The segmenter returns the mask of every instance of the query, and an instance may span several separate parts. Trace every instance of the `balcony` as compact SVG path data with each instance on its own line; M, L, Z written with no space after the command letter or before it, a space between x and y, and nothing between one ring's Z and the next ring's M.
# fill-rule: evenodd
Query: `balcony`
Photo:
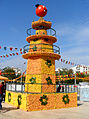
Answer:
M23 48L24 52L42 52L55 53L60 54L60 48L59 47L55 45L52 45L41 43L37 44L35 44L25 45Z
M36 30L32 29L34 28L29 28L28 30L27 28L26 34L27 32L27 37L35 34ZM51 29L45 30L47 31L47 35L55 36L56 38L56 32L52 27Z

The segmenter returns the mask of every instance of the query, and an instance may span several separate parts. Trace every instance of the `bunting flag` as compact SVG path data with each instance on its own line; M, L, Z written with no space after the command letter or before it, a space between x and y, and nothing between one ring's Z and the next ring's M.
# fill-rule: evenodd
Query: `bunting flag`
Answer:
M0 49L4 49L5 50L9 49L10 51L17 50L22 51L23 48L18 49L20 48L9 47L3 46L5 47L1 46L0 45Z
M0 49L4 49L5 50L9 49L11 51L15 50L15 51L19 50L20 52L21 53L15 52L17 53L12 53L0 56L0 58L5 58L11 56L13 56L25 53L27 52L22 50L24 49L22 48L9 47L3 46L5 47L0 46ZM69 64L73 66L77 66L81 67L83 67L81 66L83 65L81 65L73 63L74 62L67 61L64 59L60 59L61 61L62 62L66 64ZM86 68L86 66L83 66L84 68Z
M74 62L67 61L63 59L60 59L60 61L66 64L70 64L70 65L82 67L87 68L89 69L89 67L77 64L73 63Z
M23 52L25 51L21 52L17 53L19 52L13 53L12 53L0 56L0 58L6 58L6 57L18 55L26 53L26 50L25 52Z
M79 64L72 63L74 62L67 61L63 59L59 59L62 60L60 61L66 64L75 65L75 66Z

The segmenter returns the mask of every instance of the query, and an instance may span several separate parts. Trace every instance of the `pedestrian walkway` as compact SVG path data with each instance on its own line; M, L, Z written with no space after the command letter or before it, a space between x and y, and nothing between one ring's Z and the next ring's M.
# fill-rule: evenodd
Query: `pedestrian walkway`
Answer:
M3 103L3 110L0 111L0 119L89 119L89 102L82 102L78 101L78 107L68 108L62 109L48 110L38 111L26 112L22 110L18 109L15 108L7 104Z

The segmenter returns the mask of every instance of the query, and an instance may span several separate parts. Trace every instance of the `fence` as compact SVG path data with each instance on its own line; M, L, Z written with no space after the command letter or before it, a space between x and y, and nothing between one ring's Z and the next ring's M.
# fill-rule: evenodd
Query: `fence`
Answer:
M9 83L6 83L6 90L8 90L8 91L13 91L13 92L22 92L22 93L26 93L25 91L25 85L27 85L29 87L29 85L31 85L31 83L14 83L14 82L9 82ZM59 87L59 85L56 84L52 84L52 85L56 85L56 91L57 93L73 93L73 92L76 92L79 93L79 89L78 86L75 86L75 85L60 84L60 90L59 91L57 91L58 87ZM38 85L48 85L48 84L40 84L40 83ZM27 91L27 93L32 93L32 92L29 92ZM32 84L33 86L34 84ZM37 84L36 84L37 85ZM46 93L46 92L45 92ZM55 93L55 92L54 93Z

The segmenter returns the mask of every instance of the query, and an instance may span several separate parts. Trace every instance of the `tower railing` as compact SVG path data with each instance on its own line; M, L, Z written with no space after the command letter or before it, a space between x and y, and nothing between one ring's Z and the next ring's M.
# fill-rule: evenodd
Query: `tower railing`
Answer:
M55 36L56 38L56 31L52 28L51 28L47 30L47 35ZM26 34L27 32L27 36L29 36L34 35L36 30L32 28L28 28L30 29L27 29Z
M26 51L27 52L31 50L32 51L41 51L39 50L43 51L46 51L47 49L47 53L49 50L49 52L53 52L59 54L60 54L60 48L58 46L54 45L47 44L43 43L38 43L40 44L35 44L25 45L23 48L24 53ZM47 46L48 46L48 47L47 48ZM50 47L51 47L51 48L50 49Z

